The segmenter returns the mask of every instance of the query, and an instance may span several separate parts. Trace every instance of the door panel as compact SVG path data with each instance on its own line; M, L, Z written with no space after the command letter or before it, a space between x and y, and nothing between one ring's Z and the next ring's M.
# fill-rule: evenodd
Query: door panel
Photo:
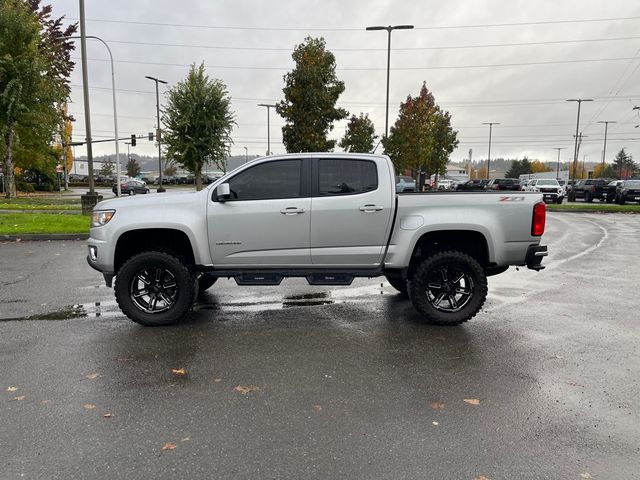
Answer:
M392 214L392 197L391 184L388 180L392 174L383 170L387 164L370 160L320 159L315 161L313 171L314 195L312 202L311 235L311 255L314 266L363 267L371 267L380 263L386 245ZM385 179L382 183L377 179Z
M277 199L257 201L212 202L208 214L209 219L208 228L210 243L214 266L268 266L311 265L309 242L309 230L311 198L297 198L295 199ZM296 208L298 213L288 213Z
M211 201L207 212L209 244L214 266L228 268L236 266L265 267L311 266L310 247L310 218L311 214L310 173L310 160L293 159L273 160L268 158L237 173L227 181L232 197L225 202Z

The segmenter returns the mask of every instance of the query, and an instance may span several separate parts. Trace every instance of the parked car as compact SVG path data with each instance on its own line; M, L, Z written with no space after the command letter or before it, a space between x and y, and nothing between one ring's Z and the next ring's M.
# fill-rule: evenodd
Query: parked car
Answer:
M476 179L456 184L455 191L475 191L484 190L486 185L488 184L489 180L485 179Z
M615 200L617 204L623 205L627 202L635 202L640 204L640 180L636 179L631 180L625 180L621 185L617 187L617 191L616 195Z
M147 187L146 183L136 180L131 179L126 182L121 184L121 194L125 195L146 194L150 192L149 188ZM117 185L114 185L112 189L113 193L117 195Z
M450 190L454 188L453 181L446 179L441 179L443 180L438 180L438 183L437 190Z
M69 182L72 183L87 183L88 181L88 177L84 175L76 174L70 174L68 178Z
M499 190L520 191L520 184L518 179L508 178L491 179L485 188L488 190Z
M561 204L564 198L564 190L556 179L532 179L527 186L528 190L527 191L542 193L545 203L556 203Z
M411 177L405 176L396 176L395 181L396 179L396 192L400 193L409 191L410 192L416 192L416 184L415 180Z
M615 199L616 195L617 189L625 180L612 180L603 190L603 196L604 200L608 203L613 203Z
M601 178L597 178L593 179L586 180L582 188L582 194L584 201L589 203L593 201L593 199L597 199L604 202L605 198L604 195L607 190L607 187L611 181L611 179Z

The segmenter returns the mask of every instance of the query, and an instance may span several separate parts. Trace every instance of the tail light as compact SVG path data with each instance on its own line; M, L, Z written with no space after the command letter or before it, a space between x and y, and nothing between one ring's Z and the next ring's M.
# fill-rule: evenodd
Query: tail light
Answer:
M542 236L544 232L545 228L546 216L546 206L544 202L540 202L535 204L533 210L532 226L531 231L532 236Z

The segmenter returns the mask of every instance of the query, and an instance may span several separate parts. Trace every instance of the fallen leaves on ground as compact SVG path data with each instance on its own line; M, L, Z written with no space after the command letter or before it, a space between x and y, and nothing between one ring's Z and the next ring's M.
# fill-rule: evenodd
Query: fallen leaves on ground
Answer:
M320 405L313 405L313 410L317 412L323 411L322 410L322 406Z
M6 389L7 392L13 392L17 391L17 387L15 387L11 386Z
M478 399L463 399L464 402L473 405L478 405L480 404L480 400Z
M593 477L587 472L585 472L580 474L580 477L584 479L593 479Z
M238 385L233 389L236 391L244 395L255 391L259 391L259 387L255 386L246 386Z
M173 374L178 375L186 375L186 372L184 368L180 368L178 369L172 368L171 370Z
M439 402L432 402L431 404L431 408L436 410L445 408L445 403Z
M95 372L93 373L92 373L85 375L85 378L92 380L100 376L100 374Z
M88 410L92 410L96 408L96 405L91 403L85 403L87 404L83 404L83 408L87 409Z
M104 413L103 416L105 418L112 418L113 416L114 415L110 412L106 412L108 413Z
M40 403L41 405L45 405L49 403L51 401L49 400L41 400Z
M215 383L220 383L222 379L220 378L214 378L213 381Z
M163 445L162 450L173 450L177 448L177 445L173 443L169 442L168 442Z
M434 422L433 420L432 425L437 426L439 425L439 422L435 421Z
M190 437L186 437L184 438L183 438L179 441L184 442L190 441Z
M15 402L16 401L20 401L24 400L25 396L24 395L22 396L18 396L14 397Z

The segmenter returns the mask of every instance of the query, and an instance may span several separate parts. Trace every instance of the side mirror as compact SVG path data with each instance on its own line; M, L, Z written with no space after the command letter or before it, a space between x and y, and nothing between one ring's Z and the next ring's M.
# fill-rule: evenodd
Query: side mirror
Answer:
M224 202L229 199L230 199L230 187L228 183L224 183L216 187L216 200L220 202Z

